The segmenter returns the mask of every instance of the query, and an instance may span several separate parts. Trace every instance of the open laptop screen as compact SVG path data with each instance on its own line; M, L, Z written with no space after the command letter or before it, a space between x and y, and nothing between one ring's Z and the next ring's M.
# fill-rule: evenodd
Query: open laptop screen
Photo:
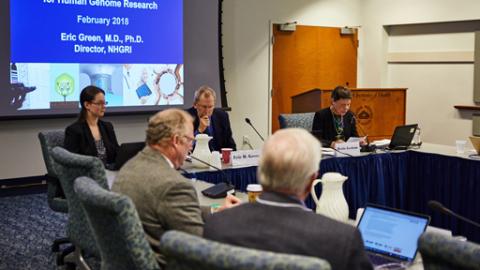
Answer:
M412 125L397 126L394 131L389 147L391 149L407 149L408 145L409 147L414 136L416 130L418 126L418 124L410 124Z
M373 205L367 205L358 226L363 238L365 249L371 252L389 256L404 261L413 261L417 251L417 242L419 237L425 230L429 222L429 217L422 215L406 212L399 210Z

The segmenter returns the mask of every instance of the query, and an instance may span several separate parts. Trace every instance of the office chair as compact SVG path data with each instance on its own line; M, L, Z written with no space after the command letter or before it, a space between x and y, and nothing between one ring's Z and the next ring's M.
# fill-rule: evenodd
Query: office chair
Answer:
M171 230L163 234L160 243L160 249L166 257L167 262L165 270L181 270L192 269L205 270L209 269L236 270L245 270L249 269L254 270L267 269L283 270L292 269L305 270L309 269L324 270L331 269L330 265L327 261L317 258L305 256L285 254L270 252L224 244L202 238L179 231Z
M315 114L316 113L313 112L309 113L300 113L284 114L280 114L278 118L279 120L280 127L281 129L286 128L301 128L305 129L310 132L312 131L313 120Z
M73 188L74 181L77 177L86 176L96 180L103 189L108 189L105 168L99 158L90 156L86 156L72 153L61 147L56 146L51 152L54 162L54 168L57 174L65 194L68 203L69 213L67 227L67 235L75 246L75 264L82 269L91 269L82 257L83 252L93 255L97 258L100 258L100 253L97 247L84 210L80 203L78 197Z
M98 185L98 183L88 177L80 177L75 180L74 189L79 199L86 212L89 223L94 233L94 236L102 258L101 270L119 270L123 269L127 270L160 269L155 257L154 253L147 240L135 206L131 200L126 196L106 190Z
M480 269L480 245L466 241L462 241L446 236L439 234L426 232L420 236L418 243L420 252L422 257L424 269L427 270L467 270Z
M52 130L50 131L43 131L38 133L38 137L40 142L43 158L47 172L45 175L47 182L47 201L49 206L53 211L63 213L68 213L68 205L56 173L53 167L53 161L50 153L52 148L56 146L63 146L64 142L64 130ZM61 251L61 253L57 255L56 261L57 265L63 265L65 256L66 256L75 250L72 244L66 248ZM60 252L60 245L70 243L70 239L66 238L55 239L51 248L53 252Z

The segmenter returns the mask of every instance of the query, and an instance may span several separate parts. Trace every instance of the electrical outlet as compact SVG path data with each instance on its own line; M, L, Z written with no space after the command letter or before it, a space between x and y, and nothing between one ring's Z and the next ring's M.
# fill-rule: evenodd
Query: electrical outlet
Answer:
M249 137L247 135L243 135L242 140L242 148L243 150L245 146L248 146L249 149L253 149L252 145L251 145Z
M248 136L247 135L243 135L242 139L242 143L243 145L248 144L246 145L250 144L250 140Z

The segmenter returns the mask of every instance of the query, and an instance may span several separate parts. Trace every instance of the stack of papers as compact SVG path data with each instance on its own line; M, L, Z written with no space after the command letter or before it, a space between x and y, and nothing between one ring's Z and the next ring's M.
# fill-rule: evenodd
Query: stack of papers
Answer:
M322 147L322 155L332 155L332 157L335 153L335 152L332 148L328 148Z
M377 147L382 148L380 147L385 147L389 145L391 141L390 139L385 139L381 140L376 140L370 143L371 145L375 145Z

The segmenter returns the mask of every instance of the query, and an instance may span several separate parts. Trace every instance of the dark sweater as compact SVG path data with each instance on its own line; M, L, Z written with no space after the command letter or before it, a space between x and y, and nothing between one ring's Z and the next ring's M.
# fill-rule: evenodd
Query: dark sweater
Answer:
M358 133L356 127L356 120L353 113L349 110L343 117L343 133L338 134L335 128L333 114L328 106L327 107L315 113L312 128L312 132L322 143L323 147L330 147L331 143L336 140L337 135L343 135L345 141L352 137L358 137Z

